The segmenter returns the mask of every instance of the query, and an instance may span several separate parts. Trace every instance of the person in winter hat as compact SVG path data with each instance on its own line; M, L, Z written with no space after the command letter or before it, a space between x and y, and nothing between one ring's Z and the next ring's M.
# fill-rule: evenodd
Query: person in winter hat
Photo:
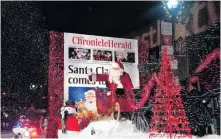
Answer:
M71 138L79 133L81 129L80 127L80 123L81 121L76 118L77 114L77 113L74 102L69 100L70 101L66 101L66 106L63 106L60 111L60 119L58 121L58 138Z
M118 103L120 99L125 98L128 100L128 98L130 98L130 102L127 103L133 104L135 102L133 98L133 93L132 88L133 90L133 84L131 80L130 75L124 71L124 67L122 63L119 61L115 61L117 62L113 62L112 66L108 73L104 74L93 74L89 76L89 80L94 81L105 81L107 87L110 91L113 84L117 86L116 95L116 100ZM132 105L128 105L127 109L126 107L122 109L121 107L121 110L122 112L126 112L133 111ZM111 95L110 92L106 95L110 96Z

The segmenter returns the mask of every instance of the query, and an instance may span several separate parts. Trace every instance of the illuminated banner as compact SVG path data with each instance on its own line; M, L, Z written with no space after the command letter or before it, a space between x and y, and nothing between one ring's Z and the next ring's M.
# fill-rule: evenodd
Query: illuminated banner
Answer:
M167 54L169 55L173 55L173 51L172 40L172 23L168 22L161 22L161 34L162 40L161 38L162 42L162 49L165 47L167 47Z
M127 72L130 76L135 89L140 87L139 82L138 61L138 44L137 40L106 37L87 35L78 34L70 33L64 33L64 101L71 99L75 101L84 100L88 98L88 92L94 92L89 90L91 90L97 87L105 89L106 87L105 82L93 82L89 80L88 76L92 73L100 74L108 72L112 64L112 62L121 60L123 64L125 72Z
M175 46L174 51L175 49L175 55L180 56L185 56L186 49L185 46L185 40L186 34L185 25L183 24L176 24L175 27Z

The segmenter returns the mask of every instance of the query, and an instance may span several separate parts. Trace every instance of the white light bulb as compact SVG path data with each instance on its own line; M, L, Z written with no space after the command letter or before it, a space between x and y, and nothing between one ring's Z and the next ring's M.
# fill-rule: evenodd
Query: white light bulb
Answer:
M32 88L35 88L35 85L33 83Z
M178 4L178 1L176 0L169 0L167 4L167 5L169 9L174 8L176 8Z

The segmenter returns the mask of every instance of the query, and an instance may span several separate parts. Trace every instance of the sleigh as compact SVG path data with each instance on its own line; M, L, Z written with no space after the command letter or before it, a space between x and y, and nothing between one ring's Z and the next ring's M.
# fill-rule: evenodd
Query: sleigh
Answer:
M111 115L113 120L114 119L119 120L119 119L122 114L129 113L133 112L133 109L131 103L134 102L134 98L133 97L129 97L125 95L119 96L120 95L116 95L116 89L111 88L111 94L108 96L107 94L109 93L106 91L104 91L99 88L95 88L96 96L96 102L98 114L105 115Z

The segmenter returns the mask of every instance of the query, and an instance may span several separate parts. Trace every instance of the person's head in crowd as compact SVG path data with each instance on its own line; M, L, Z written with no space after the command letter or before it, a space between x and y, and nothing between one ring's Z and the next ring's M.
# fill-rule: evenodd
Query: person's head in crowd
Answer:
M123 56L123 58L127 60L128 58L128 53L126 52L124 52L122 56Z
M111 53L109 52L107 52L107 57L110 58L111 57Z
M88 56L89 52L89 50L87 49L76 48L75 51L77 58L80 58L78 59L83 58L84 58Z
M101 50L98 50L97 53L98 57L99 56L102 54Z
M74 51L71 52L72 57L76 55L76 52Z
M195 83L190 83L188 86L188 92L196 92L197 90L197 84Z
M46 119L45 117L44 122L47 123L48 121L47 117Z
M71 54L74 55L76 54L76 50L74 49L75 50L71 51Z
M24 115L20 116L19 120L22 124L23 123L26 121L26 116L22 116Z
M77 58L81 58L82 56L83 51L82 50L81 48L76 48L75 50L77 57Z
M93 55L97 55L98 50L93 50Z
M116 53L116 60L118 61L122 61L123 57L123 56L122 52L116 51L115 55Z
M87 49L82 49L81 57L83 57L83 58L88 56L89 52L89 50Z

